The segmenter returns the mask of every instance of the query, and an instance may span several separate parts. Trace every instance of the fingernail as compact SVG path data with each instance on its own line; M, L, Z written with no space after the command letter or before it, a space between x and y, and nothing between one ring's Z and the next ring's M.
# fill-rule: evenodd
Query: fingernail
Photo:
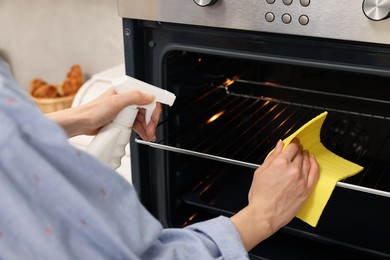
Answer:
M284 146L284 142L280 139L279 139L276 145L277 148L282 149Z

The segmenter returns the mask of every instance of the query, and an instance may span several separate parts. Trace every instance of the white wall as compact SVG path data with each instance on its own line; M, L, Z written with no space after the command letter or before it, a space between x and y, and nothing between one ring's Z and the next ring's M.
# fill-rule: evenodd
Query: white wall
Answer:
M122 30L122 22L117 10L117 0L0 0L0 54L8 61L15 76L21 87L28 91L31 78L37 77L50 82L61 82L72 65L78 63L83 68L86 79L96 73L124 62Z

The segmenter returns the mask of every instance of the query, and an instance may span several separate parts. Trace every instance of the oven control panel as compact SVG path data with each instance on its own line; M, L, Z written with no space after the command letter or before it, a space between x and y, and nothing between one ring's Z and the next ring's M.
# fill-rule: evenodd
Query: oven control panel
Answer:
M390 0L265 0L248 0L244 1L232 0L154 0L142 1L118 0L119 16L127 18L194 25L223 28L297 35L354 41L377 43L390 45Z

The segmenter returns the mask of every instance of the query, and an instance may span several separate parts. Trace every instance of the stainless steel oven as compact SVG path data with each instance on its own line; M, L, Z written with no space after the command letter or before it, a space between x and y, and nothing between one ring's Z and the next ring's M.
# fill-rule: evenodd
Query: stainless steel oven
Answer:
M250 0L244 1L222 0L154 0L140 1L118 0L119 13L123 18L123 28L126 72L130 75L171 91L177 96L175 106L164 110L157 132L158 140L154 143L145 142L133 135L131 142L133 182L144 205L167 227L179 227L220 215L230 216L247 204L247 194L254 169L260 165L278 139L286 137L309 120L324 111L329 112L321 132L321 140L329 150L365 167L364 171L357 175L338 182L316 228L296 219L250 252L252 259L328 259L332 257L361 257L365 259L390 259L390 18L390 1L358 0Z

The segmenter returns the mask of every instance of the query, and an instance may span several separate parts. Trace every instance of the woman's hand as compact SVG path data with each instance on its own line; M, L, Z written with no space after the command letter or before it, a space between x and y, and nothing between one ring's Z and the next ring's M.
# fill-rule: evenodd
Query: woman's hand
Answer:
M318 179L319 167L314 157L309 155L307 151L303 150L296 138L283 150L283 143L279 141L273 152L263 164L255 171L251 187L248 195L249 205L231 218L238 230L245 246L248 251L256 245L274 233L289 222L299 211L304 203L311 193Z
M112 121L122 109L130 105L145 105L154 101L154 97L152 95L136 91L131 91L117 95L114 89L110 89L90 102L79 106L46 114L48 117L62 126L67 133L69 137L83 134L84 135L95 135L104 126ZM146 125L145 118L145 113L144 109L140 109L133 126L133 128L141 137L144 141L155 141L155 130L158 123L161 112L161 106L158 102L148 125Z

